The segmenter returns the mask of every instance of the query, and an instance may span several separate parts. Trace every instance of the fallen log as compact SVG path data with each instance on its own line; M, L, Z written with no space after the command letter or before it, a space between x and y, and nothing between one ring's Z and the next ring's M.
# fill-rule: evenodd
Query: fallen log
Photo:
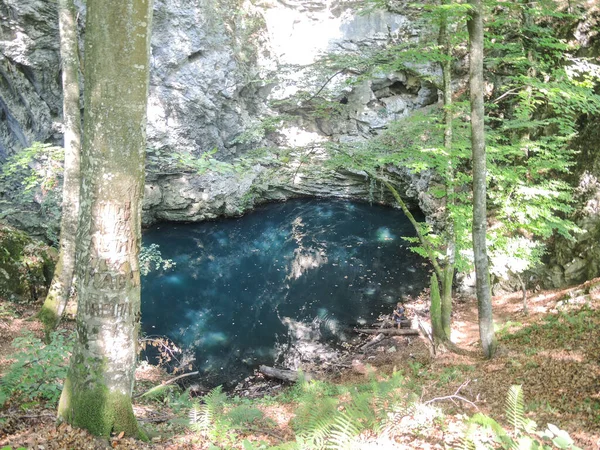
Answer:
M406 328L397 329L395 328L391 328L387 329L355 329L354 331L359 333L370 334L379 334L379 333L387 335L418 335L419 333L418 329Z
M385 335L382 333L380 333L377 335L371 340L362 346L360 348L361 351L365 351L368 348L375 345L385 339Z
M292 370L284 369L278 369L270 366L260 365L259 367L259 371L266 376L290 382L297 382L300 377L300 372ZM302 373L302 377L306 380L310 380L314 378L310 373Z

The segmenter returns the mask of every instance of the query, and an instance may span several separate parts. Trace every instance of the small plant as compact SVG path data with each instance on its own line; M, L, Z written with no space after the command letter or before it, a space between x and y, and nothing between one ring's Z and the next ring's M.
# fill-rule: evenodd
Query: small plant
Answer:
M141 248L139 257L140 265L140 272L144 277L154 270L168 270L176 266L176 263L171 259L165 259L163 258L158 244L151 244L150 246Z
M469 427L462 441L460 448L464 450L471 449L493 449L500 448L508 450L516 449L525 450L549 450L555 447L560 449L581 450L574 442L566 431L560 429L554 425L548 423L546 431L537 431L537 426L535 422L525 417L523 393L520 385L513 385L509 390L506 402L506 414L512 430L508 431L501 425L490 417L480 413L473 416L469 421Z
M68 366L68 359L73 347L73 335L56 331L50 334L50 344L45 344L31 333L13 340L13 347L20 349L14 356L15 361L0 381L0 405L5 405L8 401L19 402L23 405L31 405L43 401L52 407L58 402L62 389L62 381L66 378Z
M222 387L218 386L212 390L203 398L205 404L195 403L189 411L190 429L213 441L220 441L229 433L229 428L223 419L223 414L226 398L226 394L222 391Z

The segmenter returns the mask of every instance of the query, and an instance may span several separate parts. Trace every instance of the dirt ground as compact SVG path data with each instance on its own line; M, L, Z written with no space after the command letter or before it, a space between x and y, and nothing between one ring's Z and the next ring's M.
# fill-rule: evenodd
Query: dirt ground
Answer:
M351 363L333 378L341 382L358 381L374 373L385 374L399 369L411 374L422 387L421 401L435 401L449 417L446 434L451 434L452 418L480 411L502 421L507 391L511 385L521 384L524 391L527 415L541 426L552 423L569 432L579 447L586 449L600 449L600 278L578 286L561 290L528 293L528 314L524 313L521 293L494 297L494 315L499 343L496 357L490 361L480 357L476 299L456 299L453 314L453 340L464 352L441 351L432 358L427 341L421 337L391 337L371 347L368 351L350 355ZM115 435L108 443L65 425L55 426L55 411L41 408L25 412L17 410L0 411L0 418L6 419L0 427L0 445L21 446L41 450L71 448L83 449L112 448L166 449L207 448L206 443L202 443L183 426L177 427L165 421L174 415L167 407L136 403L134 410L141 423L160 424L148 444ZM41 327L35 316L37 307L0 303L0 374L7 370L15 350L11 345L13 339L28 330L40 335ZM289 423L294 414L290 406L273 406L265 413L279 425L278 438L292 438ZM448 437L441 434L422 441L403 442L400 438L389 441L396 444L388 448L447 448ZM165 373L144 365L136 372L140 389L157 384L168 377ZM427 298L419 298L408 307L409 315L427 322ZM272 438L257 431L255 436L265 440ZM442 398L454 395L462 397L466 401Z

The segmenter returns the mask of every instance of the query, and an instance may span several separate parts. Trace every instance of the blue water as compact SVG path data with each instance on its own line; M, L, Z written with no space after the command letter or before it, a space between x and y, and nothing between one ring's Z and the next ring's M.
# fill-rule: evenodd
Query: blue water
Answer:
M417 294L425 285L426 271L421 258L409 250L401 236L414 236L413 228L401 211L383 207L339 201L311 200L295 200L284 203L266 205L241 218L197 224L162 224L144 233L144 245L159 244L162 256L176 262L174 269L153 271L142 279L142 329L148 335L166 335L195 358L192 365L203 374L206 385L233 384L249 374L260 364L293 364L287 359L293 353L301 359L309 352L320 352L322 347L309 348L303 352L293 347L299 341L341 342L351 338L350 326L368 324L382 312L389 312L401 296Z

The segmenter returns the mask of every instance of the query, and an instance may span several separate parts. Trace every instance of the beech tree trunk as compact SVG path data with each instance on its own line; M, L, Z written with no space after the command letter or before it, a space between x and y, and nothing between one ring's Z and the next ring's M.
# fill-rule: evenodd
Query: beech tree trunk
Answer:
M471 7L470 16L467 23L469 38L470 71L469 76L471 113L471 137L473 168L473 246L476 275L476 287L478 303L480 337L484 355L488 358L493 357L496 345L493 324L490 280L486 241L487 220L486 199L486 158L484 120L483 35L483 21L481 0L468 0Z
M431 277L430 302L430 319L432 328L432 332L435 344L438 345L447 340L442 324L441 301L438 280L436 275L434 272Z
M444 340L450 340L451 334L452 289L455 267L456 242L454 220L451 209L454 205L455 183L452 149L453 128L452 121L452 53L448 30L448 15L447 11L441 11L440 26L438 41L444 56L441 65L443 80L443 99L444 111L443 115L444 129L444 146L448 158L446 170L446 213L445 217L446 225L445 235L446 239L446 256L444 261L443 274L441 281L441 325L443 332ZM441 0L442 7L448 5L451 0Z
M96 435L107 437L113 432L134 436L140 435L131 404L140 316L140 276L138 260L141 230L141 201L144 179L145 136L151 14L151 0L122 0L118 2L103 0L88 0L85 45L85 101L80 222L77 245L77 285L79 301L77 315L77 339L59 405L58 417L72 425L86 429Z
M70 295L75 267L76 237L79 218L80 173L81 129L78 44L76 13L73 0L59 0L58 4L60 39L60 49L62 65L63 107L64 135L64 164L63 193L59 258L48 294L40 313L40 318L44 324L46 335L57 326L63 314Z

